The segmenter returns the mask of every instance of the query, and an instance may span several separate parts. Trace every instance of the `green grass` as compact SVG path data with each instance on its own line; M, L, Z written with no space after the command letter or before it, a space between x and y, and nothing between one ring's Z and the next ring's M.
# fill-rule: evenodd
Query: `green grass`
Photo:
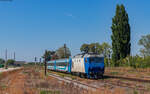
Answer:
M134 94L138 94L138 93L135 89L133 93Z
M52 91L48 90L50 91L43 90L39 92L41 93L39 94L60 94L60 91Z
M117 72L110 72L111 75L116 75L120 73Z
M2 74L1 72L0 75L0 79L2 75Z
M61 73L59 72L55 72L49 71L49 73L54 73L62 77L68 77L72 79L73 80L77 79L77 77L70 74Z
M22 73L27 74L29 73L24 71L24 72Z
M1 84L0 87L3 89L7 88L7 86L3 84Z

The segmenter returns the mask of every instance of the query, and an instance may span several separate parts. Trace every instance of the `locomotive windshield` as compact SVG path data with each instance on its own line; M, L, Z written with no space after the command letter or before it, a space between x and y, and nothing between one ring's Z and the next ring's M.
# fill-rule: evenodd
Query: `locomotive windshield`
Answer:
M104 58L102 57L90 57L89 59L90 63L100 63L104 62Z

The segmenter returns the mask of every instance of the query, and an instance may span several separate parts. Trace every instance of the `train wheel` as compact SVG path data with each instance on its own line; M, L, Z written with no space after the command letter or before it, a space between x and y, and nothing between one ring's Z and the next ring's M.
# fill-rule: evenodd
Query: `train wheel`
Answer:
M98 77L97 75L96 75L94 75L94 79L96 79L97 81Z
M79 73L79 77L82 78L82 73Z
M83 74L84 77L82 78L86 78L86 74Z
M86 78L89 79L92 77L90 75L86 75Z
M84 78L85 76L82 72L81 74L81 78Z
M103 79L103 75L98 75L99 80L100 79Z

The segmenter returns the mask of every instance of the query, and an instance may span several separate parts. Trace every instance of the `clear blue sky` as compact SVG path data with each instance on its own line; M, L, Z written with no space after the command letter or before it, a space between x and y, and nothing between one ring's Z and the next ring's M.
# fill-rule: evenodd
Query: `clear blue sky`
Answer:
M4 58L5 49L8 48L8 57L11 58L14 51L16 52L16 60L22 60L33 61L35 56L40 57L43 53L45 49L54 50L66 43L71 50L72 54L74 55L80 52L79 48L83 43L100 42L98 43L107 42L111 44L111 31L110 27L111 27L112 20L111 20L115 13L116 4L124 4L129 15L132 35L132 54L137 54L140 47L136 44L141 36L150 33L150 1L148 0L13 0L10 2L0 1L0 58Z

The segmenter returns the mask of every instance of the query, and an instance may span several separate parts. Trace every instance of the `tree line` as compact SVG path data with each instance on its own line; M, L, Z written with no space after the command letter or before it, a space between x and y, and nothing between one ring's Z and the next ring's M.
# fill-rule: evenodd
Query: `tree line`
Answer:
M59 48L55 51L45 50L45 52L43 56L42 56L45 60L46 61L54 60L59 59L69 58L71 55L71 51L70 50L66 45L65 43L64 46L63 46Z
M0 68L5 66L6 69L8 65L9 66L14 66L14 64L15 60L11 59L9 59L6 61L2 58L0 58Z
M94 43L88 44L84 44L80 47L80 51L83 53L89 53L102 54L105 56L103 57L109 58L111 54L111 45L109 45L109 44L105 42L101 44L99 43Z

